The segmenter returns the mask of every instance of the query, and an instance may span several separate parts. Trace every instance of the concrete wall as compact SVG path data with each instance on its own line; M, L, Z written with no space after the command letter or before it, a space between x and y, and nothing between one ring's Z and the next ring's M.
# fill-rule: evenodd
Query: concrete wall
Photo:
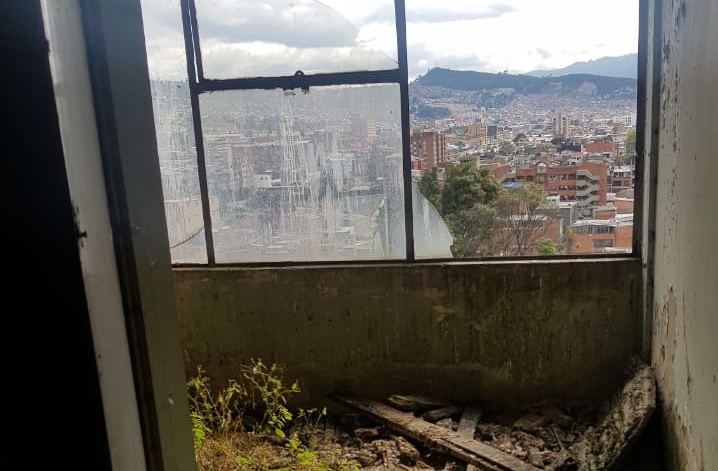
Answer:
M640 290L640 259L585 260L512 263L470 263L348 267L283 268L175 269L177 303L188 374L194 374L200 364L220 383L238 374L239 364L253 357L286 366L287 379L298 378L305 394L302 399L315 403L332 390L345 389L381 398L393 393L420 393L440 395L457 401L492 400L507 403L527 403L549 398L572 404L601 400L620 383L627 360L641 349Z
M718 146L716 142L718 125L718 2L709 0L673 1L658 2L657 34L654 48L660 48L662 71L660 78L660 119L653 126L658 127L654 289L653 324L653 361L657 370L659 391L673 470L710 471L718 469L718 259L715 238L718 233L718 186L715 181L718 170Z

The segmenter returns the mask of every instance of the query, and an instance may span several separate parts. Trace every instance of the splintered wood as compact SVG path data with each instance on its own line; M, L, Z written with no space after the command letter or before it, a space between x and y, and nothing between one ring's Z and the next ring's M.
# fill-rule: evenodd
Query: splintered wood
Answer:
M476 466L481 470L492 471L539 471L539 469L511 455L453 431L415 417L412 413L403 412L380 402L354 395L350 393L337 393L331 396L336 400L363 412L368 416L393 430L423 443L429 447L443 452L464 462Z

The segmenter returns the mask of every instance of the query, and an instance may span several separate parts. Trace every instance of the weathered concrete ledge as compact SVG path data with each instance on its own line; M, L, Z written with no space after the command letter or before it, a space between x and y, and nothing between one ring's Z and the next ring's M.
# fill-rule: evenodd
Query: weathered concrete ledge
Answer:
M350 390L379 399L393 393L419 393L437 395L456 401L488 400L506 403L531 403L549 398L567 404L601 401L621 385L629 358L641 352L641 324L639 312L640 260L629 258L514 262L444 263L286 268L181 268L174 269L179 320L188 375L200 364L219 385L238 374L239 365L252 357L284 366L288 379L299 379L304 395L300 402L324 402L325 395L334 390Z

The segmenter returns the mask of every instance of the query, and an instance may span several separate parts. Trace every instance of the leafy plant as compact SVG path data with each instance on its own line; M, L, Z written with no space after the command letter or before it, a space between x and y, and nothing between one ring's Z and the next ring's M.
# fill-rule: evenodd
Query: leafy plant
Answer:
M224 435L236 431L241 425L241 420L247 391L235 380L229 380L228 385L217 393L213 393L210 380L201 366L197 370L197 375L191 378L187 384L189 394L190 410L195 447L195 451L200 448L209 434Z
M326 408L297 409L296 413L289 410L288 403L291 397L301 392L298 382L285 383L283 370L275 364L268 365L259 360L252 359L249 363L241 366L239 380L229 380L226 386L217 392L213 391L210 379L202 367L197 367L197 374L187 382L195 454L199 471L275 470L280 471L357 471L361 468L357 462L338 457L331 453L317 452L315 436L327 414ZM261 419L255 416L256 424L246 429L244 423L249 421L255 413L261 414ZM284 454L278 454L275 443L278 439L284 442Z
M269 365L264 364L261 359L252 359L248 365L242 366L242 376L247 381L253 406L259 405L263 411L263 415L258 427L258 432L265 435L272 434L285 439L285 429L292 420L293 415L286 405L291 396L300 392L299 384L295 380L289 387L285 387L283 370L275 364Z
M353 460L340 459L333 455L326 457L321 457L314 451L312 447L308 446L301 441L297 432L291 434L285 446L289 450L290 450L295 458L297 464L300 468L315 471L356 471L360 470L359 463Z

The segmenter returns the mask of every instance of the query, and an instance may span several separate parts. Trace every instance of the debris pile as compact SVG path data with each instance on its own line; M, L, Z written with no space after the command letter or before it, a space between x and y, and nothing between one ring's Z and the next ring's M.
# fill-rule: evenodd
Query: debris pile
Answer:
M366 469L427 469L481 471L571 471L614 470L640 435L655 408L655 380L653 370L646 365L636 364L623 388L602 407L579 411L565 411L554 405L544 404L518 410L508 411L485 404L456 405L440 399L418 395L393 395L381 401L358 396L349 392L335 393L331 398L355 411L342 417L342 423L357 442L352 456Z

